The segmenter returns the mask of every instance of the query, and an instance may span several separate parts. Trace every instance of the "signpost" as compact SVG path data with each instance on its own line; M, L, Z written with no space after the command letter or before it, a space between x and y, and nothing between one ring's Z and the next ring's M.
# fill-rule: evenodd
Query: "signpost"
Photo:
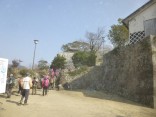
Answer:
M8 59L0 58L0 93L5 93L6 87L7 71L8 67Z

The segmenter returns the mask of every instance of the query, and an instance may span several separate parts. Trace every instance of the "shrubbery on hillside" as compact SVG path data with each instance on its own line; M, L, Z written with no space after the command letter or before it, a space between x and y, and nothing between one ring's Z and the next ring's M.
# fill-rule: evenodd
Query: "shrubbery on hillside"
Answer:
M75 53L72 58L74 66L76 67L85 66L83 65L90 66L94 66L95 65L96 57L95 52L87 52L83 51L79 51Z

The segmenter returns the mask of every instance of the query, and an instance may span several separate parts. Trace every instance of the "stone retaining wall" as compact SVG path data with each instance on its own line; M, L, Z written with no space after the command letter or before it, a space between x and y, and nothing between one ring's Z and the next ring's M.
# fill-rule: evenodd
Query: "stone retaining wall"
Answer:
M134 45L129 45L125 47L117 48L116 48L112 51L104 55L104 61L102 66L99 66L95 67L86 74L72 81L70 84L73 89L89 89L105 91L115 94L119 95L126 98L140 103L146 105L150 107L152 107L156 106L156 95L155 97L156 91L156 37L152 36L145 38L143 41L138 43Z

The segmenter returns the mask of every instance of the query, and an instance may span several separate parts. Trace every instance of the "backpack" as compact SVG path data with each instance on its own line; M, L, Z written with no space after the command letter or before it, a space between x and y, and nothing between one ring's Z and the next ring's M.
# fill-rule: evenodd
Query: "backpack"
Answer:
M48 87L49 85L49 79L48 78L44 78L42 82L42 87Z
M33 86L37 85L37 82L35 78L32 82Z

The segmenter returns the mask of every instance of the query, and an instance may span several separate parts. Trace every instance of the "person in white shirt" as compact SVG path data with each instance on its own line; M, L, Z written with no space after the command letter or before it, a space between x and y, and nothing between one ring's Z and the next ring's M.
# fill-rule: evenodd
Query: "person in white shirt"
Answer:
M24 105L27 105L27 101L28 101L29 93L30 92L30 88L32 87L32 79L29 77L29 73L26 74L26 77L23 78L23 80L22 80L22 88L23 88L22 93L21 93L22 97L21 97L20 104L22 104L23 103L23 99L24 99ZM25 98L25 99L24 99Z

